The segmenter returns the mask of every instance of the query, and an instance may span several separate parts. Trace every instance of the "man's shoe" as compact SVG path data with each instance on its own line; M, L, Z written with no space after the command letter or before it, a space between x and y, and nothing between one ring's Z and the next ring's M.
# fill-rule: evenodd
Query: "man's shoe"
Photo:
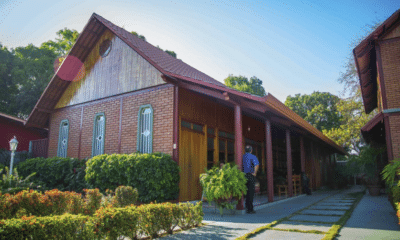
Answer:
M254 211L245 211L249 214L253 214L257 213L253 210Z

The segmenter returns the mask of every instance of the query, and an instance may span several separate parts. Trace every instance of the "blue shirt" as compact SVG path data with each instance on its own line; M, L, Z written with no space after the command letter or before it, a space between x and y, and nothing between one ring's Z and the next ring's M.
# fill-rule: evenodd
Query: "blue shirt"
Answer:
M243 172L246 173L254 173L254 167L260 164L256 156L250 153L245 153L243 156Z

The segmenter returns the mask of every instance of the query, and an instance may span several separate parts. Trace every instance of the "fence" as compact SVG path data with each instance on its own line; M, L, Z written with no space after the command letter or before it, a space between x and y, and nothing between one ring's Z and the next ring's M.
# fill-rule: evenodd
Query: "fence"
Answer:
M42 157L47 158L48 152L48 138L43 139L35 140L30 141L29 148L29 153L33 154L32 155L32 157Z

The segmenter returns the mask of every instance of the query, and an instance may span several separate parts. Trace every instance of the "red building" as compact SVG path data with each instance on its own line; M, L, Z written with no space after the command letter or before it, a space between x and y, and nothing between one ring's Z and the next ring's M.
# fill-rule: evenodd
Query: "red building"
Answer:
M24 126L25 120L15 117L6 114L0 113L0 130L1 134L0 141L0 149L5 149L10 150L9 142L15 135L19 143L18 146L17 151L29 151L29 142L32 140L36 140L40 139L47 138L47 130L45 129Z

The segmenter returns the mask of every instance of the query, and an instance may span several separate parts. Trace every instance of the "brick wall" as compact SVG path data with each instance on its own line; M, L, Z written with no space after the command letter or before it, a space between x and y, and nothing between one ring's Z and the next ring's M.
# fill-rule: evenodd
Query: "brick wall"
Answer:
M78 157L81 119L81 112L83 107L82 130L80 152L80 158L91 157L92 149L92 142L94 119L97 113L104 113L106 118L104 152L109 154L118 152L120 115L121 100L122 102L121 147L121 153L129 153L136 152L137 130L137 122L138 112L141 105L151 104L154 111L153 116L153 152L164 152L172 155L173 135L173 87L169 84L156 87L105 99L94 102L60 109L53 113L50 119L49 150L49 157L57 156L57 150L60 121L67 118L70 124L68 146L68 157Z
M390 132L391 132L392 148L394 160L395 159L400 157L400 115L392 115L394 116L389 116Z
M53 113L50 119L49 134L49 142L48 157L52 157L57 156L58 142L59 130L61 121L68 118L69 124L68 149L67 155L70 157L78 157L79 137L79 133L81 114L81 108L67 108L60 111L56 111L58 112Z
M390 42L382 43L380 49L381 47L381 52L383 73L386 92L387 104L388 108L400 108L400 66L399 68L400 62L400 41Z

